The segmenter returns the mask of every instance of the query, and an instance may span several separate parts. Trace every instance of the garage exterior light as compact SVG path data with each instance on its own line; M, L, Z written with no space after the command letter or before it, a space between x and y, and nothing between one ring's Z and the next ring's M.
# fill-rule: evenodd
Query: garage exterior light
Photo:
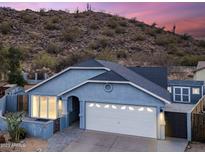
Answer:
M126 108L126 106L122 106L121 109L121 110L125 110Z
M134 111L134 108L133 107L129 107L129 110Z
M100 108L100 105L98 104L95 105L97 106L95 107Z
M114 105L112 105L113 110L114 109L116 109L118 108Z
M153 112L154 111L150 108L147 108L148 113L149 112Z
M144 107L142 107L137 110L139 111L143 111L144 109Z
M109 108L109 105L108 104L103 107L105 108Z
M93 107L94 106L93 102L92 104L89 104L89 107Z

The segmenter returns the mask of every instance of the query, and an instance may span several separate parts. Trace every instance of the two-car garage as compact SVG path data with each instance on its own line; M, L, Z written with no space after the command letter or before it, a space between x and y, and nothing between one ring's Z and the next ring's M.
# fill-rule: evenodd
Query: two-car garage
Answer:
M86 124L86 129L91 130L101 131L108 132L124 134L131 135L147 137L153 138L157 138L157 117L156 108L154 107L140 106L128 105L124 105L105 103L87 102L86 105L86 120L85 118Z

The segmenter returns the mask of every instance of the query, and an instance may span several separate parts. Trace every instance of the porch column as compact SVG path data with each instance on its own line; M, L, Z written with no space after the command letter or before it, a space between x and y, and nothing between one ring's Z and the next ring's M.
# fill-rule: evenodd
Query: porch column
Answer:
M69 126L68 119L68 113L67 108L68 102L67 98L62 97L64 98L62 98L63 106L63 114L62 112L63 116L64 118L65 116L65 126L68 127Z
M79 99L80 103L80 111L79 115L80 119L80 127L81 129L85 129L86 125L85 127L85 108L86 110L85 105L85 101L80 101Z
M165 123L166 125L165 120L164 108L160 108L159 110L158 108L158 139L164 140L165 138Z

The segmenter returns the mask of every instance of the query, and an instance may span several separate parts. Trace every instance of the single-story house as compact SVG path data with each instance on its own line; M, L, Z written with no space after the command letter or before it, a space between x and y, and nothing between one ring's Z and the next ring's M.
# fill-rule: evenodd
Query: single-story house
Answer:
M196 80L205 81L205 61L199 61L197 65L197 67L194 73L194 80Z
M156 70L151 72L152 68L142 68L138 67L132 68L128 68L119 64L107 61L91 59L75 65L66 69L31 88L26 91L29 101L29 116L33 118L54 120L54 130L61 129L71 126L76 120L79 120L79 128L84 129L132 135L160 139L165 139L165 122L164 111L167 104L171 104L170 94L167 90L167 73L165 68L153 68ZM155 73L159 71L162 73Z

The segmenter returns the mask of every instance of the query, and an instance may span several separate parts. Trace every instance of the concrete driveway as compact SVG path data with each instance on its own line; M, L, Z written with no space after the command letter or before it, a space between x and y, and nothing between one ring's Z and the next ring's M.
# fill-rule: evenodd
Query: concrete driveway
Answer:
M66 131L56 133L55 135L48 140L48 149L45 151L63 151L67 152L68 151L73 152L77 151L78 152L109 152L107 151L114 152L150 152L163 151L167 152L171 151L176 152L183 152L185 149L187 145L187 141L183 139L168 138L165 140L159 140L141 137L132 136L124 135L109 133L93 131L84 131L77 128L69 128L65 130Z

